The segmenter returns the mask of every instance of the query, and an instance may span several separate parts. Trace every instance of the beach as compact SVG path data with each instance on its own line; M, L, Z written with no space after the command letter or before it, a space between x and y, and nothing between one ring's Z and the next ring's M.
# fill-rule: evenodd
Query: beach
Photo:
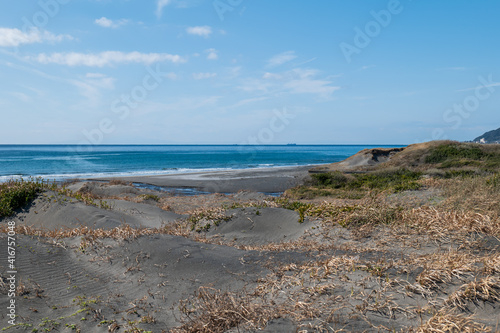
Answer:
M8 325L5 311L0 317L5 331L156 332L261 332L374 331L378 330L413 331L440 325L448 319L464 328L493 328L499 320L497 279L499 246L497 222L466 213L456 213L453 225L432 226L428 221L445 221L447 214L439 205L445 196L444 189L424 187L417 190L356 196L349 192L338 196L293 199L294 188L314 181L308 166L271 168L68 181L58 188L45 188L29 205L1 219L0 248L7 248L9 223L16 225L16 324ZM361 152L349 171L365 170L398 160L399 150L385 160L377 150ZM8 295L7 252L0 251L2 270L0 293ZM477 294L473 299L465 292L472 283L489 283L491 294ZM349 161L319 168L347 170ZM167 191L168 189L193 189L194 196ZM0 308L8 308L9 297L1 297Z
M278 193L301 184L308 176L308 171L312 166L302 166L298 167L282 167L251 169L247 169L223 171L200 172L180 174L173 174L154 176L126 177L121 177L123 180L135 183L148 184L161 187L174 188L193 188L203 192L216 193L235 193L239 191L248 191L270 193ZM100 178L97 180L110 180L110 178Z

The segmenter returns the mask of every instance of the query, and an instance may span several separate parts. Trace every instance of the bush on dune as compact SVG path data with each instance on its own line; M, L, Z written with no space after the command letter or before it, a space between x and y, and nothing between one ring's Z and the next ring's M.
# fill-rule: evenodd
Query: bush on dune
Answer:
M390 189L396 192L407 190L415 190L420 188L420 184L417 183L422 174L419 172L412 171L405 169L396 169L394 170L387 170L370 173L360 174L356 174L351 177L348 177L340 172L325 173L312 175L313 181L313 185L323 188L348 189L371 189L386 190Z
M31 202L43 189L47 187L47 184L40 179L34 179L26 180L20 179L18 180L11 180L0 185L0 217L7 217L14 214L15 210L23 207Z
M430 149L428 154L425 158L425 163L430 164L440 164L440 168L467 167L479 167L485 170L492 171L498 170L500 167L500 150L498 145L481 145L477 144L452 142L453 143L442 144Z

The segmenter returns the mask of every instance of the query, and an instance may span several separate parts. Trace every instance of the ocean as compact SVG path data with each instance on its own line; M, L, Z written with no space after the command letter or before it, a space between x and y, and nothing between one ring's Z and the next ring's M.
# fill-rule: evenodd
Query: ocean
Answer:
M398 145L387 146L359 145L269 145L265 146L229 145L108 145L88 146L66 145L0 145L0 182L19 177L41 177L47 180L61 180L75 178L94 178L111 176L115 177L180 173L238 169L326 164L341 161L365 148L386 147L402 147Z

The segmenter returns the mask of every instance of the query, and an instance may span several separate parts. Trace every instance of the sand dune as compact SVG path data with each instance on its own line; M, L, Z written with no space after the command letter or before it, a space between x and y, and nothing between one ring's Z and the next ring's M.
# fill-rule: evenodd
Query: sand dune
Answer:
M105 209L87 205L72 198L58 195L56 198L53 192L48 192L38 198L24 211L19 213L13 220L21 224L32 225L38 227L51 229L64 227L71 228L82 226L88 226L94 228L111 229L126 224L135 227L144 227L157 228L164 224L175 220L181 217L181 215L165 211L155 206L128 201L109 199L104 201L111 209Z
M285 241L292 241L304 235L305 231L310 230L313 225L309 220L299 223L299 215L297 212L280 208L246 208L229 210L225 214L232 216L230 220L223 222L218 226L213 226L206 235L221 237L228 241L243 245L262 245L270 243L279 243Z
M400 215L398 205L421 192L404 193L387 197L385 204L372 208L374 198L316 204L315 209L324 210L324 215L309 214L302 222L297 211L282 208L273 198L262 193L242 192L228 195L174 196L165 192L136 188L131 185L81 182L67 186L73 192L93 196L95 205L85 204L73 198L50 191L45 192L14 216L0 221L0 228L8 221L15 221L18 226L16 261L18 271L17 326L2 325L5 331L156 332L290 332L345 331L354 332L386 330L409 331L431 320L447 319L479 329L482 324L492 327L500 320L495 291L500 284L497 280L499 241L492 235L466 229L475 223L480 223L482 230L492 229L491 221L457 214L452 217L467 232L463 233L439 230L436 236L430 228L395 224L394 228L383 223L368 223L361 218L380 219L402 216L410 221L423 214L422 222L437 221L447 213L424 205L432 205L435 194L428 190L419 202ZM253 171L243 177L244 172L196 176L189 186L222 179L232 192L244 188L256 177L258 188L276 191L308 177L301 171L296 175L275 173L278 180L269 187L263 186L274 172L264 171L261 178ZM0 309L8 306L6 269L7 251L0 251ZM484 301L478 296L472 302L464 291L487 283L491 285L491 300ZM47 236L46 232L83 226L91 227L71 238ZM463 312L445 313L451 298L463 307ZM361 224L350 227L344 225L349 215ZM7 248L7 234L0 233L0 248ZM182 177L164 184L179 186ZM157 228L143 229L146 233L138 237L137 228ZM6 312L0 312L0 319L6 324ZM99 229L108 230L111 236L104 237ZM468 320L463 313L474 313L474 318ZM294 179L285 185L284 179ZM26 231L24 225L33 228Z

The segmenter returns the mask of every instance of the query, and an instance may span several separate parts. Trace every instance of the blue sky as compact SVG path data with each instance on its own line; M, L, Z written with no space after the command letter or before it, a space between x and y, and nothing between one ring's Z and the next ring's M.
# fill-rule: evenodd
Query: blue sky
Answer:
M500 126L500 45L498 41L500 1L432 1L419 0L359 1L322 0L314 1L212 0L56 0L20 1L0 0L0 111L3 124L0 136L1 144L55 143L218 144L279 144L292 142L302 144L408 144L435 139L469 140Z

